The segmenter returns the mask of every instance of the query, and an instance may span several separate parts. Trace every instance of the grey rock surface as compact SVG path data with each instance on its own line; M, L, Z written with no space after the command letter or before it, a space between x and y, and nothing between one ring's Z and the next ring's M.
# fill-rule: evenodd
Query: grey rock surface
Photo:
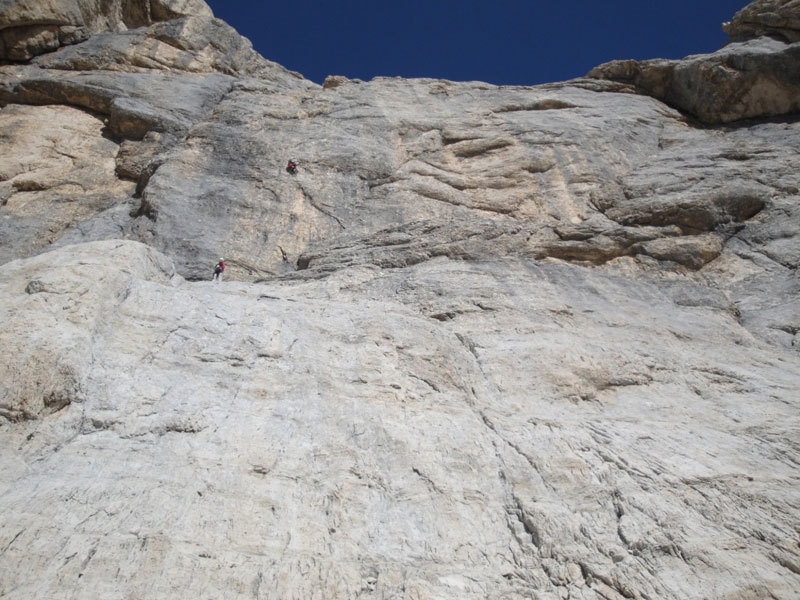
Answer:
M440 258L400 270L354 266L323 279L245 283L190 283L172 277L165 259L133 241L75 245L4 266L2 337L17 340L9 372L62 374L65 381L43 381L35 391L25 378L6 376L5 416L32 419L3 425L2 488L2 593L9 598L49 597L69 588L77 598L131 594L149 597L366 597L559 598L701 598L796 597L797 573L798 352L763 342L742 326L725 294L682 278L666 281L583 267L510 259L466 262Z
M279 66L264 59L254 51L250 42L236 33L230 26L220 20L206 17L186 16L123 32L97 34L83 43L66 47L57 53L44 54L32 62L41 68L79 71L102 70L138 72L147 72L151 70L186 72L219 72L231 75L259 74L270 69L279 70Z
M796 0L756 0L737 12L731 21L723 24L724 31L734 40L749 39L762 36L769 36L778 37L790 42L800 42L800 3Z
M718 256L725 241L747 221L762 211L772 197L796 194L797 127L793 123L718 130L700 129L688 125L681 115L644 96L587 90L578 82L526 89L420 80L379 80L324 89L265 93L263 86L238 83L217 107L212 118L191 130L187 146L174 152L153 175L141 198L150 215L131 225L138 238L176 257L181 274L192 279L204 277L209 263L222 247L231 256L235 277L265 276L299 268L365 262L398 266L439 254L469 257L506 254L602 263L624 255L671 256L673 261L696 269ZM299 155L302 168L295 178L283 172L284 157ZM773 131L768 152L752 131ZM705 252L688 257L682 248L705 247ZM785 187L776 190L773 182L789 178ZM199 205L206 220L194 214Z
M135 246L124 242L98 242L81 246L70 246L59 252L42 255L24 262L16 261L4 265L3 284L9 295L5 297L2 316L4 324L4 360L0 368L0 378L4 382L0 397L0 416L11 422L27 419L35 419L58 411L75 401L82 402L88 366L93 362L92 347L94 334L102 328L128 293L130 282L138 278L158 280L171 265L168 260L142 245Z
M69 107L9 105L0 110L0 135L4 150L0 158L0 252L8 260L16 256L30 256L60 241L66 231L81 227L95 215L130 201L135 185L116 176L114 155L118 152L118 144L103 136L103 124L97 117ZM118 226L111 234L118 235L121 230ZM127 211L136 207L132 203Z
M212 10L201 0L0 0L0 60L25 61L42 54L88 39L94 34L110 31L117 32L149 25L155 22L175 19L184 16L213 17Z
M800 41L790 42L769 37L759 37L739 42L732 42L713 54L691 56L679 61L659 59L643 61L621 60L603 64L591 70L587 76L629 83L641 92L659 99L689 114L706 124L725 123L742 120L793 114L800 111Z
M732 41L713 54L691 56L679 61L658 59L641 61L617 60L595 67L587 76L632 84L636 90L659 99L708 124L726 123L740 120L796 114L800 109L800 4L797 0L755 0L737 13L731 21L721 25Z
M712 56L601 66L588 78L530 88L385 77L366 82L331 75L321 87L263 58L199 1L0 2L3 48L27 49L0 73L0 598L217 598L599 599L736 600L800 598L800 145L796 40L782 31L795 28L796 2L755 1L727 25L733 42ZM229 263L222 283L211 282L211 268L221 255ZM284 171L290 156L300 161L296 176Z

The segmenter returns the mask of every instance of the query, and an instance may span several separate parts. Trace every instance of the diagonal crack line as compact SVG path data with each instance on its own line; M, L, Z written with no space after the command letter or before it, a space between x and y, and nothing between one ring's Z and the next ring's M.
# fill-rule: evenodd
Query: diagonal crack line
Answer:
M556 493L557 491L547 480L541 472L537 463L515 443L507 439L499 432L494 424L484 412L478 411L484 423L498 438L519 455L525 459L528 464L539 476L544 484L550 492Z
M481 366L480 359L474 342L465 336L457 332L455 334L457 338L466 349L473 355L477 362L478 366L482 374L483 372Z
M330 211L325 209L315 201L312 195L308 192L301 186L300 187L301 191L306 199L309 203L314 208L331 219L335 220L342 229L347 229L342 221L342 220Z
M427 378L421 377L416 375L412 373L409 373L409 376L414 379L420 380L436 392L441 392L441 389L433 382Z
M440 494L444 494L444 491L426 474L421 471L416 467L412 467L412 471L424 481L434 491Z
M0 552L0 554L4 554L13 544L25 531L25 529L23 529L18 532Z

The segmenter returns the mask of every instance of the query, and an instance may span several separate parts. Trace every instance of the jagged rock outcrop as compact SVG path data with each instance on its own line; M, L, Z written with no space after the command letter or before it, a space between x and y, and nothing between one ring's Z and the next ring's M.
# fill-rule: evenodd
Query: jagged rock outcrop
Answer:
M733 40L714 54L691 56L679 61L658 59L645 61L619 60L601 65L589 72L588 76L632 84L638 90L661 100L708 124L725 123L746 119L779 116L800 112L800 29L797 25L800 6L795 0L757 0L737 14L726 30Z
M18 57L0 68L0 382L0 598L355 598L793 600L800 586L798 405L800 401L800 134L794 86L796 2L754 2L726 27L734 41L714 56L602 66L588 78L534 87L380 78L365 82L332 75L321 87L264 59L199 1L0 2L0 22ZM701 115L674 90L696 84L715 103ZM208 281L219 255L229 264L223 284ZM283 170L290 155L301 161L297 176ZM758 100L770 89L780 89L783 100ZM776 88L762 82L772 60Z
M739 11L730 22L723 24L723 28L733 41L738 41L765 36L776 37L791 43L800 41L800 3L796 0L759 0L748 5Z
M25 61L44 53L53 51L61 47L85 41L94 34L110 31L116 32L146 26L158 21L164 21L191 15L209 17L214 15L203 0L1 0L0 5L0 60Z
M99 34L54 54L39 56L28 64L3 66L0 82L0 105L4 106L0 123L7 151L0 159L0 198L6 214L0 225L0 247L7 259L28 256L55 242L69 243L75 239L100 239L116 237L131 227L131 215L153 216L146 205L131 197L145 187L149 178L194 125L208 116L239 79L233 76L253 75L278 90L290 85L306 89L314 85L255 54L250 43L223 22L213 18L207 6L193 12L209 16L179 17L181 5L190 10L194 4L171 2L171 13L163 9L150 13L173 19L133 30ZM75 150L91 137L102 156ZM75 160L82 162L83 173L77 177L64 175L75 167ZM57 178L51 174L57 164L64 166ZM34 109L25 106L60 107ZM88 170L102 171L88 176ZM102 221L92 218L102 213Z

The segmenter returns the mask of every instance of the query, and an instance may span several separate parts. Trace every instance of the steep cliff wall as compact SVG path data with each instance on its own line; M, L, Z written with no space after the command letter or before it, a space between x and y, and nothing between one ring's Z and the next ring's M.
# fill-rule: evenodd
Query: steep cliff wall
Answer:
M0 595L4 598L360 598L794 599L800 586L800 355L800 198L796 2L754 1L726 26L733 42L715 54L668 61L604 64L586 78L531 88L431 80L329 78L321 87L263 58L201 2L81 2L0 2L6 64L0 67L0 382ZM230 265L222 284L208 281L219 255ZM291 155L301 163L297 176L283 170Z

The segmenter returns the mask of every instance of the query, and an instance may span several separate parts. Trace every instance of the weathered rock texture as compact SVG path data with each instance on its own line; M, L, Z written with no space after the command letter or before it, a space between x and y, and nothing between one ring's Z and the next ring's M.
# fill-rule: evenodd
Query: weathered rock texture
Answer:
M588 76L633 84L637 90L659 99L709 124L733 122L739 120L796 113L800 110L800 4L796 0L758 0L739 12L726 28L733 41L714 54L690 56L680 61L658 59L645 61L623 60L603 64L591 71Z
M122 31L149 25L155 22L169 20L186 15L213 17L212 12L203 0L0 0L0 60L23 61L66 45L83 42L93 34L109 31Z
M769 36L781 38L789 42L800 42L800 3L796 0L760 0L750 4L738 12L731 21L723 25L724 31L734 40L752 39L761 36Z
M706 118L663 95L651 94L634 76L584 79L530 88L429 80L330 78L320 87L256 55L247 41L194 2L94 3L0 4L32 57L0 68L0 348L0 598L289 598L796 599L800 588L800 237L800 125L790 69L780 84L788 101L765 105L759 74L778 58L797 70L796 42L752 23L791 30L796 4L757 2L735 16L727 31L737 40L717 54L671 62L665 85L684 69L689 83L714 60L749 65L729 81L703 80L715 101ZM33 6L87 31L54 54L21 28ZM219 255L228 260L225 283L208 281ZM633 71L657 81L659 73L640 62ZM296 177L283 170L290 155L301 161Z

